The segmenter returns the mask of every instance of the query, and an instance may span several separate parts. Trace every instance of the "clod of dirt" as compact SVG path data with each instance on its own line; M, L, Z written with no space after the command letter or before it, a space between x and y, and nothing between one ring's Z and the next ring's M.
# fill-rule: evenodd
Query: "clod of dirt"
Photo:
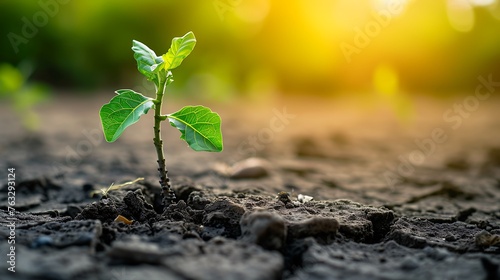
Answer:
M482 211L476 211L467 217L467 218L464 222L475 225L480 228L483 229L500 229L500 222L498 218L496 218L494 213L486 213Z
M229 173L229 177L233 179L253 179L265 177L269 175L269 163L263 159L257 158L248 158L248 159L238 162L231 167Z
M332 208L330 210L340 224L339 232L345 236L359 242L366 242L368 243L380 241L389 231L392 223L394 219L394 215L393 211L387 209L368 206L357 203L347 200L335 200L328 205Z
M189 196L187 200L187 204L192 208L196 210L202 210L204 209L206 205L210 204L212 201L206 197L205 193L200 191L194 191L189 194Z
M133 192L128 192L123 199L124 202L127 207L127 211L131 213L131 218L140 222L143 222L156 217L157 215L153 208L153 206L145 201L142 191L139 189Z
M226 237L235 238L241 235L240 222L241 218L245 211L243 207L228 200L218 200L213 203L206 206L204 210L205 212L203 219L204 230L202 238L209 239L218 235L221 235Z
M376 242L376 240L382 240L389 231L393 221L394 221L394 213L385 209L376 208L372 208L365 211L366 217L372 224L373 232L373 238Z
M424 219L412 218L403 217L396 221L392 227L391 225L391 230L385 240L393 240L402 245L412 248L423 248L426 246L435 246L444 247L456 252L464 252L474 250L474 241L470 237L476 235L481 230L475 226L458 221L451 223L434 223Z
M475 242L477 246L482 247L496 246L500 247L500 235L492 234L484 230L475 235Z
M288 237L296 239L303 238L311 236L312 237L323 237L328 243L334 237L339 228L339 223L336 219L327 217L314 217L309 219L297 222L292 222L288 224Z
M328 219L333 219L338 222L338 226L331 220L327 223L329 224L345 237L360 242L366 242L368 243L380 241L390 229L390 227L394 219L394 212L385 208L368 206L347 200L323 201L311 201L303 203L297 203L297 205L290 203L286 205L279 200L279 204L273 203L267 199L256 201L255 206L275 210L289 223L299 223L312 218ZM286 207L291 204L295 207ZM248 203L245 205L253 205ZM323 227L319 226L320 230Z
M242 217L240 223L242 235L243 235L242 240L251 243L259 245L264 248L270 250L281 250L285 242L287 230L284 219L279 215L275 213L258 211L259 212L245 213Z
M175 221L181 221L191 223L197 223L197 224L201 223L203 216L203 211L199 210L195 210L190 207L182 200L175 204L169 205L169 207L164 211L163 216Z
M101 222L105 223L109 223L113 221L120 214L117 209L116 202L114 199L101 199L101 200L87 205L80 214L75 217L76 220L97 219L101 220Z
M86 206L81 213L74 218L79 220L90 219L98 219L105 223L110 223L114 221L118 215L121 215L128 219L132 219L142 223L152 219L157 218L158 214L154 210L152 205L147 202L141 188L134 191L115 191L106 198L103 198Z

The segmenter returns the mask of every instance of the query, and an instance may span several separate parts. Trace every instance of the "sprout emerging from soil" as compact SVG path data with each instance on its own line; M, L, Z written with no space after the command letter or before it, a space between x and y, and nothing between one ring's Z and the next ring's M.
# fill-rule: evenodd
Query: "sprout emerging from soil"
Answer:
M155 52L139 41L133 40L132 48L139 72L155 85L156 91L156 98L151 98L129 89L123 89L115 91L118 95L114 97L100 109L100 116L103 130L106 141L113 142L118 139L125 129L138 121L141 116L153 108L155 112L154 117L154 137L153 141L156 149L159 174L163 197L162 203L166 207L174 201L175 195L170 185L166 167L160 128L161 122L167 120L181 132L181 139L185 140L193 150L198 151L220 152L223 148L223 142L221 130L221 120L218 114L203 106L187 106L172 114L162 115L161 111L163 98L167 86L173 82L172 70L178 67L194 48L196 43L196 39L193 32L189 32L182 37L173 38L170 48L167 53L157 57Z

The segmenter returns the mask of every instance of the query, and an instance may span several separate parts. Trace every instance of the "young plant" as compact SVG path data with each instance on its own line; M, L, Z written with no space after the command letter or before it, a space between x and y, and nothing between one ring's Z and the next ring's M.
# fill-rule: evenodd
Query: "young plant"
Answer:
M193 32L189 32L182 37L173 38L170 48L167 53L157 57L155 52L139 41L133 40L132 48L139 72L155 85L157 95L154 99L129 89L116 90L117 95L100 109L100 117L105 138L107 142L114 142L123 132L129 126L137 122L141 116L153 108L155 112L154 117L154 135L153 142L156 149L159 175L163 198L162 202L165 207L173 202L175 195L171 188L166 168L160 126L161 122L168 119L169 123L181 132L180 138L186 141L193 150L198 151L220 152L223 148L223 141L221 131L221 120L218 114L203 106L187 106L174 113L165 115L161 113L162 103L166 87L173 82L172 70L178 67L194 48L196 43L196 39Z

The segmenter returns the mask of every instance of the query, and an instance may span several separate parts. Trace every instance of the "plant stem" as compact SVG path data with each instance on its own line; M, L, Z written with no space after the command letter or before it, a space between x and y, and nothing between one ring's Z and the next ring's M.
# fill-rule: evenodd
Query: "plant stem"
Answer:
M161 132L160 127L161 121L166 119L161 115L162 101L166 86L167 82L167 77L159 77L159 86L157 87L156 98L153 102L154 102L155 106L155 112L154 137L153 141L156 149L157 155L158 160L157 161L159 167L158 169L160 178L159 182L162 189L162 203L165 210L175 199L175 194L171 188L170 181L168 177L168 172L165 165L165 161L163 149L163 142L161 138Z

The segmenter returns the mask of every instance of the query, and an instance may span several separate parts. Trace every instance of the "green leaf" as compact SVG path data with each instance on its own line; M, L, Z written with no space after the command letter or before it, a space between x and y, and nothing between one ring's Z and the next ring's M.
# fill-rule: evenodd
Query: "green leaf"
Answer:
M127 127L137 122L142 115L147 113L149 109L154 106L153 99L145 96L132 90L126 89L115 91L118 95L112 98L110 102L102 106L100 110L100 115L102 126L106 141L113 142L120 136Z
M147 79L157 82L156 75L161 68L162 70L163 61L162 57L156 55L156 53L144 44L138 41L133 40L133 44L132 49L134 52L134 57L137 62L138 71L148 78Z
M192 149L196 151L200 151L219 152L223 150L223 142L221 130L221 119L219 115L208 108L203 106L186 106L177 112L167 115L170 124L181 131L181 139L185 140Z
M171 46L167 53L162 56L163 60L166 63L162 66L167 70L171 70L179 66L186 57L191 53L194 48L196 43L196 39L193 32L190 31L182 37L177 37L172 40Z

